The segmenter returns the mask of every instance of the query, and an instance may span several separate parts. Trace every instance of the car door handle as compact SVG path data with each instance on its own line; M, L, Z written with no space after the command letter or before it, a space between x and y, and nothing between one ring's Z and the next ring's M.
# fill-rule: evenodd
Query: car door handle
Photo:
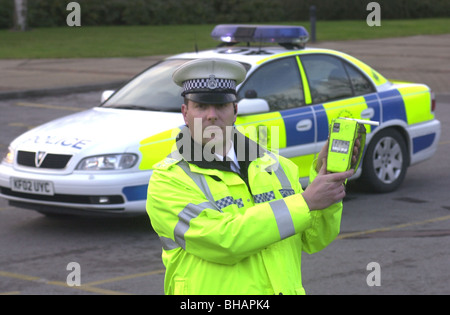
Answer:
M375 112L373 108L368 108L364 110L361 113L361 118L364 119L369 119L369 120L374 116Z
M296 125L296 130L300 132L307 131L311 129L313 124L312 120L310 119L306 119L299 121Z

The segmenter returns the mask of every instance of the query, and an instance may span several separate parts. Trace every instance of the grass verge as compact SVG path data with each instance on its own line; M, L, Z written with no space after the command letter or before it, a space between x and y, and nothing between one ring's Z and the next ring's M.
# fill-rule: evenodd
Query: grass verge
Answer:
M210 38L210 34L215 25L168 25L164 26L127 26L91 27L85 26L75 27L39 28L24 32L16 32L8 30L0 30L0 40L1 44L0 59L62 58L86 58L131 57L174 54L193 50L196 45L200 50L215 47L218 43ZM369 27L365 21L318 21L316 25L317 32L316 37L318 41L368 39L422 35L430 35L450 33L450 18L438 19L394 20L382 20L380 27ZM309 29L309 22L276 23L279 24L303 25Z

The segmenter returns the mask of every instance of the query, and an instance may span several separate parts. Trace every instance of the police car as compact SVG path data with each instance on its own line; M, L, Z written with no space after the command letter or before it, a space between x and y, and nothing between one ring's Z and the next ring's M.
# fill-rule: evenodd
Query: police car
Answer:
M175 142L175 136L184 122L180 112L182 91L172 80L172 73L186 61L201 58L224 58L242 63L248 71L246 80L238 86L238 115L236 126L244 131L255 130L251 137L292 160L299 166L302 185L307 184L310 165L328 138L330 121L339 116L380 122L379 126L368 126L365 151L361 166L352 179L359 179L368 189L378 192L388 192L397 189L404 179L408 167L432 157L436 150L440 135L440 122L435 119L435 99L428 85L401 82L392 82L360 60L338 51L305 47L309 33L301 26L217 25L212 32L211 36L221 42L214 50L179 54L165 59L138 75L116 92L103 95L105 99L100 106L52 121L26 132L11 143L0 167L0 195L14 206L36 210L48 214L90 213L116 215L133 215L145 213L147 188L153 165L169 154Z

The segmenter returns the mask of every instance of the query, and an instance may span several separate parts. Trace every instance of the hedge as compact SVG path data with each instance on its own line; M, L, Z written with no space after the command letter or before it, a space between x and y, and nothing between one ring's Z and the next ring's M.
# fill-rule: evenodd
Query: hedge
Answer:
M81 22L83 26L102 25L156 25L179 24L248 23L266 23L284 21L302 21L309 20L309 9L311 5L315 5L317 9L317 19L322 20L336 20L343 19L348 20L365 19L369 12L366 9L368 3L373 1L363 0L323 0L319 1L309 0L97 0L96 0L77 0L81 7ZM450 17L450 1L446 0L377 0L381 7L381 15L383 19L404 19L442 17ZM65 9L70 0L28 0L28 27L39 27L65 26L67 14L71 13ZM0 0L0 28L13 28L13 22L14 0Z

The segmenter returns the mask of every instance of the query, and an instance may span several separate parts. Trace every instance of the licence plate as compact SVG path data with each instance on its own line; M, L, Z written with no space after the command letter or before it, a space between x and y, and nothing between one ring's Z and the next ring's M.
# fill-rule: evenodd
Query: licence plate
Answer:
M54 195L54 187L52 182L48 181L33 180L17 178L11 178L10 181L12 191L27 193L33 194L46 195Z

